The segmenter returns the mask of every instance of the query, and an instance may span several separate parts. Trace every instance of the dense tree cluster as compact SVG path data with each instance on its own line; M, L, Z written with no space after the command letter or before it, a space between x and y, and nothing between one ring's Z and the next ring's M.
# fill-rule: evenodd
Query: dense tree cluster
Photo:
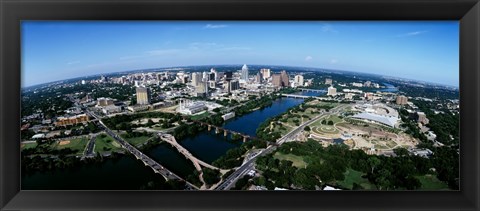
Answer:
M199 177L200 174L201 173L196 170L194 170L192 174L188 175L186 178L186 180L195 185L199 187L203 184L202 183Z
M221 174L219 170L216 169L214 170L208 168L204 168L202 171L203 173L202 175L203 179L207 185L211 185L215 184L219 182L221 178L220 177Z
M33 173L39 171L41 172L56 169L64 169L77 167L83 165L90 164L99 163L103 162L105 158L99 154L95 157L83 160L81 160L74 156L71 156L72 153L76 153L78 151L67 148L59 150L53 149L54 150L45 151L45 149L40 145L33 149L28 149L22 150L21 155L21 162L22 174L28 174ZM115 152L112 152L108 159L119 159L122 155ZM46 154L43 152L49 152Z
M243 161L243 157L242 157L247 151L248 150L244 147L239 147L231 149L230 149L226 152L227 153L211 163L215 166L223 169L228 169L236 167L241 165Z
M444 112L442 113L435 114L430 108L434 107L435 102L418 101L414 101L414 104L419 107L420 110L424 111L426 115L429 120L429 122L426 126L430 128L437 136L436 140L444 144L451 145L451 144L455 145L459 145L459 133L460 135L459 126L459 119L460 121L459 115L454 115L446 109L438 109Z
M437 87L417 87L408 85L400 84L396 84L394 85L398 86L399 91L404 92L407 96L414 97L423 97L432 99L436 98L441 99L459 99L459 91L457 90L453 90Z
M182 123L177 127L176 127L172 134L177 140L181 140L187 137L195 135L202 131L206 129L206 126L204 126L197 124L192 123L188 124Z
M314 189L326 184L337 184L337 182L345 179L344 174L348 168L365 173L364 177L371 183L381 190L404 189L417 189L421 187L421 182L414 176L419 176L427 174L435 174L430 168L435 168L438 173L438 178L442 181L447 181L452 189L458 188L455 184L457 177L452 176L452 172L458 172L458 168L450 168L454 164L448 162L440 157L447 156L453 157L454 152L446 149L438 151L439 154L430 159L416 156L412 156L404 149L396 149L397 157L392 157L369 155L360 150L349 150L347 146L343 145L334 145L324 148L317 142L312 139L304 143L292 142L285 143L276 150L283 154L291 154L302 157L306 164L305 168L298 168L292 165L291 161L275 159L271 154L257 159L256 164L258 169L263 172L261 177L254 179L254 183L258 185L263 185L270 189L274 187L280 187L292 189ZM361 188L356 184L354 188Z
M161 118L159 124L164 128L168 128L174 125L172 124L182 119L183 118L179 115L169 113L155 112L147 112L143 113L139 113L128 115L117 115L113 117L108 117L101 120L111 129L116 130L126 130L140 126L131 122L137 120L144 118ZM153 125L153 121L148 121L144 126L149 126Z

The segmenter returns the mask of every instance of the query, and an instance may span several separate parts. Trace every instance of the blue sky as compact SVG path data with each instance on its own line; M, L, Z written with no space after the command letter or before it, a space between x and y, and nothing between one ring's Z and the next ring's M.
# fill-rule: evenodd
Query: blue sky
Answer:
M22 87L29 86L58 80L103 73L140 69L192 65L249 64L286 65L346 70L387 75L457 86L459 82L459 25L457 21L401 22L397 21L381 22L308 21L274 22L218 21L101 21L24 21L22 25Z

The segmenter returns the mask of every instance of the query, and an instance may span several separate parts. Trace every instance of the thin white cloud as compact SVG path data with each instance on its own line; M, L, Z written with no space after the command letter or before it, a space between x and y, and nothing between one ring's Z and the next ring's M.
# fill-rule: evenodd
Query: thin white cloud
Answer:
M248 47L237 47L233 46L235 47L226 47L217 49L217 51L245 51L252 50L252 48Z
M190 43L189 46L192 49L198 50L201 49L209 49L215 47L223 47L223 45L220 45L216 43L210 42L192 42L194 43Z
M309 61L313 59L313 57L311 56L307 56L306 58L305 56L305 61Z
M148 55L136 55L132 56L125 56L118 58L121 60L128 60L140 58L146 57Z
M324 23L321 28L322 32L338 33L338 31L337 30L333 28L333 26L327 23Z
M160 56L172 54L181 52L183 50L181 49L159 49L157 50L152 50L145 52L150 56Z
M397 35L397 37L403 37L414 36L422 34L429 32L425 30L422 31L415 31L402 34Z
M215 29L228 27L228 25L218 24L208 24L203 28L210 29Z
M335 64L339 62L338 61L337 59L331 59L330 62L331 64Z
M81 62L79 61L70 61L72 62L68 62L67 65L79 64Z

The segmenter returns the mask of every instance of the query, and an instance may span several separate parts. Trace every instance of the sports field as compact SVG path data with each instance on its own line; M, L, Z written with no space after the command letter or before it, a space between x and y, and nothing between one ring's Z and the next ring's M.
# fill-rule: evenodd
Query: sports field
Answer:
M73 150L78 150L76 154L83 154L83 152L89 140L87 138L83 137L84 138L80 138L68 140L63 140L58 143L56 147L58 149L62 149L69 148Z

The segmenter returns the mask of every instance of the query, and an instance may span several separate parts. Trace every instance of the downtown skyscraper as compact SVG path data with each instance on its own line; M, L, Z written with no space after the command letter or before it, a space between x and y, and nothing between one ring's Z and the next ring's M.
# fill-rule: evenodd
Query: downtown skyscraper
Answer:
M249 71L247 66L245 63L242 67L241 72L240 71L241 75L240 79L242 79L246 81L248 81L248 77L249 73L248 71Z

